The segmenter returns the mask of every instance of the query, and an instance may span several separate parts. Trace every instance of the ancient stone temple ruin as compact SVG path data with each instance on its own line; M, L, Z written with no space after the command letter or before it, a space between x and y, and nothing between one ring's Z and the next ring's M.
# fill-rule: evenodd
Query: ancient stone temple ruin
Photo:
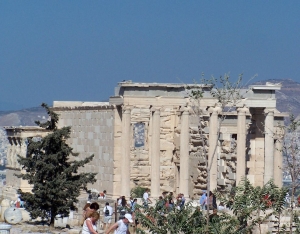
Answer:
M46 130L38 127L5 127L7 137L9 143L7 149L6 181L6 185L3 190L3 197L16 198L16 193L17 189L21 188L25 192L30 192L32 188L27 182L16 177L15 174L19 174L23 172L23 171L17 159L18 159L17 155L24 157L26 156L27 148L27 142L28 138L35 138L37 139L45 136L49 133Z
M278 186L282 186L282 162L281 141L282 133L279 125L283 126L284 115L276 110L276 104L275 91L280 89L280 85L272 84L250 86L247 91L241 90L243 97L238 103L236 107L220 108L211 94L209 85L191 85L192 89L202 89L204 93L202 98L197 102L190 97L190 90L181 84L139 83L129 81L119 83L115 90L115 95L109 98L109 102L71 102L55 101L52 109L60 115L59 126L72 126L70 145L82 158L94 154L94 160L82 170L97 173L97 183L89 186L100 191L106 189L109 196L116 197L122 195L129 197L131 188L138 186L150 188L152 197L158 197L164 191L172 191L176 193L184 193L185 197L197 198L202 189L206 189L207 179L207 159L212 160L210 189L221 189L230 188L240 182L243 177L247 177L254 185L262 185L272 178ZM223 121L218 135L218 122L222 116ZM11 169L18 166L12 164Z

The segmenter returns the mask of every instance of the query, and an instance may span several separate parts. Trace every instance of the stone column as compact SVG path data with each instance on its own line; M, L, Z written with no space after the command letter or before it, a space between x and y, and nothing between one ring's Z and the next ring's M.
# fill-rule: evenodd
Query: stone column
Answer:
M12 158L12 153L13 141L11 137L8 137L9 145L8 143L7 152L7 167L11 167L12 165L12 160L11 162Z
M265 184L271 179L273 179L274 174L274 110L272 109L265 109L266 116L265 119L265 161L264 180L264 184Z
M156 198L160 197L160 110L157 108L153 108L152 130L151 149L151 197Z
M218 128L219 127L218 116L221 111L221 107L213 107L209 108L210 115L209 128L209 143L208 162L208 166L212 165L211 166L210 173L210 191L212 191L217 188L217 181L218 177L217 175L218 171L217 158Z
M276 139L275 143L274 156L274 182L278 187L282 187L283 185L283 181L282 183L283 177L282 173L283 161L283 157L282 152L283 144L282 140L284 139L278 138L280 139Z
M180 184L179 186L180 190L179 192L184 194L185 197L189 197L189 114L188 107L187 109L186 107L182 109L181 122L180 143Z
M238 114L237 123L237 158L236 177L236 185L238 185L241 180L245 177L246 173L246 114L248 111L248 109L244 107L242 108L238 108L237 110Z
M131 141L129 140L133 137L130 136L131 120L131 110L130 108L125 106L123 109L122 122L122 147L123 153L122 151L121 170L121 195L128 197L130 197L130 147Z

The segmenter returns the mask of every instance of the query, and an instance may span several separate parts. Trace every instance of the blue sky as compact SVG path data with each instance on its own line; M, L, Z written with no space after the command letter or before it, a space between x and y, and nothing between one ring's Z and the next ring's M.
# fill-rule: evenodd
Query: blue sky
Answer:
M203 72L208 78L212 75L217 77L229 72L234 81L243 72L245 82L257 73L257 80L289 78L300 82L300 68L299 64L300 50L300 1L169 1L165 0L111 1L45 1L41 0L29 1L0 1L0 110L16 109L39 106L43 101L52 106L53 100L78 101L103 101L112 96L117 83L123 80L132 80L136 82L153 82L190 83L199 78Z

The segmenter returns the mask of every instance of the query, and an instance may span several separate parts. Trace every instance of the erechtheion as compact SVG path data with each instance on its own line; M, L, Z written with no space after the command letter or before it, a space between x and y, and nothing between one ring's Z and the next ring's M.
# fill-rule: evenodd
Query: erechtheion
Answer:
M280 85L276 84L256 85L250 86L235 108L223 109L216 104L216 99L210 95L210 85L191 85L195 88L201 87L204 92L198 103L192 100L184 84L138 83L128 81L119 83L115 90L115 95L109 98L109 102L73 102L55 101L52 109L60 115L59 126L72 126L72 133L69 142L75 152L79 153L81 158L94 154L94 160L82 170L98 173L96 183L89 186L100 191L106 189L109 196L116 197L122 195L129 197L131 188L138 186L150 188L152 198L158 197L164 191L172 191L176 193L183 193L187 197L198 197L202 190L206 188L207 174L206 157L213 158L210 174L211 181L210 185L211 189L221 189L230 188L240 182L243 177L247 177L254 185L262 185L273 178L277 185L282 186L282 171L281 132L278 125L283 125L284 115L276 110L276 102L275 91L280 89ZM24 152L26 146L22 143L26 137L31 137L36 133L32 128L32 135L21 134L21 128L18 133L15 128L6 128L10 144L8 156L9 160L8 171L21 171L15 159L17 151ZM16 188L22 188L22 184L9 177L6 185ZM218 135L218 122L220 116L224 117ZM195 113L195 108L201 110L201 114Z

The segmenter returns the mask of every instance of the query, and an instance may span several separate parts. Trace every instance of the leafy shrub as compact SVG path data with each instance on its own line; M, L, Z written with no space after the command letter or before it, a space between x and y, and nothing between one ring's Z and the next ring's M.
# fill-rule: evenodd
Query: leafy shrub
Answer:
M131 189L131 197L136 198L142 198L144 193L146 190L146 188L138 186L136 187Z

